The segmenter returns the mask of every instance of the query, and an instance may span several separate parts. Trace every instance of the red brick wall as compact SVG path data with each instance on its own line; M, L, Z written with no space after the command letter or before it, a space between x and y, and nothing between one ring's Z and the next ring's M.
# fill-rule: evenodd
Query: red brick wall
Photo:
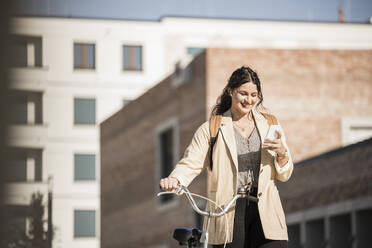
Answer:
M292 179L285 183L280 183L280 190L283 206L287 214L301 210L324 206L329 204L342 202L347 200L366 197L372 195L372 138L365 141L321 155L299 163L293 173Z
M212 106L234 70L243 65L248 65L258 72L262 84L264 99L264 105L276 115L284 128L291 151L296 162L341 146L341 118L346 117L372 117L372 50L280 50L268 49L207 49L207 99L208 109Z

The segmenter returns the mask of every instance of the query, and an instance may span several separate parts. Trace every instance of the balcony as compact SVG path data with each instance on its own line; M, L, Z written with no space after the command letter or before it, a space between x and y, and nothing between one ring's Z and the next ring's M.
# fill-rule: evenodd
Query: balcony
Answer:
M48 128L46 124L35 125L23 124L13 124L8 127L8 135L7 140L9 146L18 147L44 147L47 142L48 132Z
M28 143L20 146L37 147L43 146L46 142L47 138L47 125L43 124L43 93L41 92L30 91L12 90L10 95L11 103L10 119L9 120L10 124L7 131L8 136L8 140L11 146L19 146L12 143L17 142L25 142Z
M43 91L46 89L47 85L48 68L46 67L22 67L18 68L10 68L9 71L10 87L11 89L26 90L36 90Z
M30 204L31 200L31 197L33 193L39 192L44 196L43 200L45 201L47 199L48 189L48 183L46 182L13 182L11 183L6 183L4 186L4 194L5 204L12 205L26 205Z
M45 89L48 69L43 66L42 56L43 58L42 47L42 37L38 36L12 35L11 44L11 55L10 62L11 68L9 72L11 85L10 83L10 87L14 89L43 90Z

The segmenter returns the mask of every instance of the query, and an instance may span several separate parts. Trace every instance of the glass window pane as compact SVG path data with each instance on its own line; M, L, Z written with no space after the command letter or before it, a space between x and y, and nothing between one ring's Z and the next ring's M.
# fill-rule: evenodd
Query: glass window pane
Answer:
M86 68L89 68L94 69L95 67L95 45L93 44L87 44L86 47Z
M95 155L93 154L75 154L74 157L74 175L75 180L95 180Z
M372 228L372 208L370 208L366 209L360 210L356 212L356 234L357 246L355 247L359 248L370 247L372 240L371 230Z
M81 68L82 66L82 45L77 43L75 43L74 46L74 68Z
M95 44L78 43L74 43L74 68L87 69L94 69L95 67Z
M324 219L320 219L316 220L312 220L308 222L306 222L306 229L305 227L306 233L306 241L305 248L320 247L324 246L325 239L324 232Z
M136 46L134 50L134 68L137 70L141 70L142 68L142 47L140 46Z
M123 99L123 104L124 106L131 102L131 100L127 99Z
M330 247L344 248L348 248L354 246L352 245L351 224L351 215L349 214L342 214L344 215L339 215L330 217L329 220L329 241Z
M124 69L130 69L129 53L129 46L124 46L123 52L124 64Z
M288 226L288 235L289 237L288 248L296 248L301 247L300 234L300 225L298 224L293 224Z
M192 55L190 56L195 56L199 54L205 50L204 48L194 47L191 47L187 48L187 54Z
M96 116L95 111L96 113L95 104L95 99L91 99L75 98L74 101L74 123L77 124L95 124Z
M75 210L74 213L74 237L95 237L95 230L96 214L95 210Z
M173 149L173 128L169 128L161 133L160 135L161 163L161 178L167 177L169 175L173 168L173 162L174 158ZM163 203L167 202L174 198L174 196L170 194L161 197L160 200Z
M160 139L161 137L161 157L162 173L161 177L163 178L170 174L171 171L173 167L173 129L170 128L162 133L161 134Z
M142 46L130 46L124 45L123 48L123 64L124 70L142 70Z

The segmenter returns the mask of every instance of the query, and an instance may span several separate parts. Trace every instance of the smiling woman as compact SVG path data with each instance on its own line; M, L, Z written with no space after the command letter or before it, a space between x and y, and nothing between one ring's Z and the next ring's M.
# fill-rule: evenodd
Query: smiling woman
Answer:
M179 183L187 186L203 169L208 168L208 197L219 205L226 205L231 198L237 191L237 187L243 187L251 189L250 194L259 198L258 203L253 202L249 204L246 198L238 199L235 208L227 214L227 220L220 218L215 218L211 220L209 232L210 236L210 243L222 248L226 240L228 242L227 247L276 248L287 247L288 234L284 214L275 180L287 181L293 172L293 163L285 139L284 134L279 124L275 138L265 138L269 130L269 126L277 122L276 118L272 115L265 113L266 108L262 107L263 97L260 81L255 71L248 67L241 67L234 71L212 111L211 118L217 115L221 116L221 123L211 156L214 166L209 166L210 160L209 154L210 150L209 142L211 137L209 129L210 121L206 122L197 130L191 143L169 177L161 179L160 185L163 190L174 190ZM213 210L215 206L206 206Z

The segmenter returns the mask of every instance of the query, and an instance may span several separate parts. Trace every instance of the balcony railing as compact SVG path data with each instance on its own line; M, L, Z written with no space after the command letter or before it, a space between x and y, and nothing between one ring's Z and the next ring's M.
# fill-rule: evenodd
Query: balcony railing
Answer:
M28 147L31 143L31 147L38 147L43 146L46 144L47 140L47 135L48 129L46 124L36 124L32 125L28 124L13 124L8 127L8 144L11 146L27 145Z
M13 88L17 89L30 88L26 86L33 86L37 88L43 89L46 87L46 83L48 74L48 67L13 67L15 68L10 68L9 71L10 87Z
M44 181L46 182L19 182L9 183L5 184L5 188L4 193L5 204L14 205L26 205L30 204L32 195L34 193L40 192L44 197L44 202L47 198L48 190L48 182Z

